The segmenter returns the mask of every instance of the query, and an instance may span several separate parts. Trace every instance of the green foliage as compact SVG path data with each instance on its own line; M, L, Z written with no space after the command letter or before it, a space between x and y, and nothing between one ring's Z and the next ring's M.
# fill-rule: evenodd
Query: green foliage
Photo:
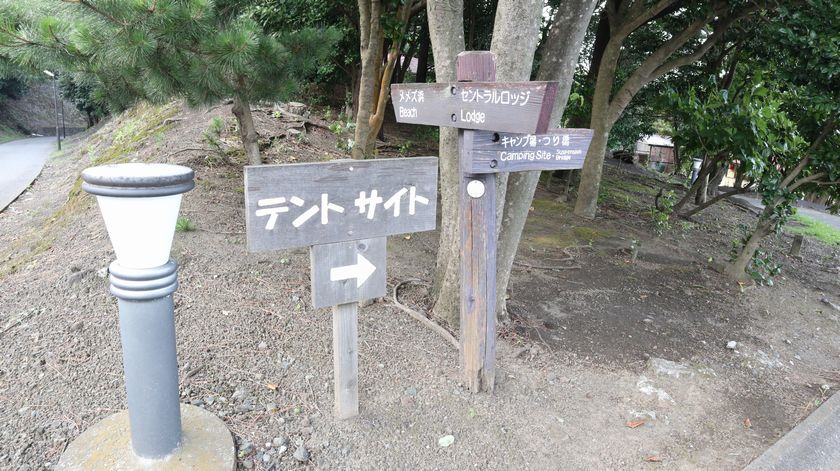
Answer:
M328 54L319 61L314 77L315 83L335 83L348 81L344 70L349 65L358 63L359 59L358 34L357 25L352 24L352 16L346 13L355 12L356 4L347 0L286 0L282 1L270 0L249 0L244 7L244 14L256 21L267 34L278 34L289 31L298 31L306 29L328 29L336 32L337 41Z
M97 83L89 81L84 81L83 75L78 79L72 75L59 75L58 84L60 91L62 97L74 104L77 109L88 117L90 124L97 122L108 115L107 104L102 101L96 92Z
M195 225L187 218L183 216L179 216L176 222L175 228L176 232L188 232L196 230Z
M411 140L407 140L399 145L398 148L398 153L403 156L407 155L413 146L414 144Z
M0 0L0 54L6 55L20 67L35 70L49 67L72 73L76 83L89 85L96 89L90 95L94 103L107 103L111 109L121 110L142 99L160 102L181 96L194 105L211 103L237 94L244 102L281 99L292 94L329 54L338 37L337 31L330 29L303 28L268 34L248 14L245 1L96 1L59 3L44 0L29 2L26 9L9 0Z
M755 282L761 285L774 286L774 278L780 274L783 266L775 261L770 253L758 249L754 254L746 269L747 272Z
M417 126L413 129L412 134L414 140L420 142L437 144L439 140L439 127L435 126Z
M0 123L0 144L14 140L23 137L19 133L8 127Z
M803 150L805 143L796 131L795 126L783 109L783 105L788 97L776 87L757 78L743 85L744 90L738 98L730 99L729 90L715 88L703 98L697 88L690 88L686 94L670 93L671 103L680 123L676 130L685 156L695 158L713 157L719 155L725 155L739 162L741 172L749 178L759 179L771 163L771 159L777 159L782 155L796 155Z
M671 229L670 218L673 211L673 207L676 201L676 195L674 191L670 190L665 190L658 199L659 207L654 207L650 208L650 213L651 219L654 225L654 229L657 235L660 236Z
M224 156L224 151L221 142L221 134L225 128L225 121L219 117L212 118L208 127L204 132L202 138L203 142L219 156ZM212 165L212 164L216 163L216 159L208 156L208 163Z

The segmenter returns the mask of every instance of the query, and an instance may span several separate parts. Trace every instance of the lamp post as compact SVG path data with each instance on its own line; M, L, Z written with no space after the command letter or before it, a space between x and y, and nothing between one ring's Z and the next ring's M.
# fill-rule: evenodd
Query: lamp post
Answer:
M110 292L118 298L120 327L128 410L109 416L91 427L70 444L62 456L57 470L161 469L232 470L236 463L232 437L222 421L204 409L179 402L173 294L177 287L176 263L169 256L182 194L194 188L193 171L181 165L129 163L87 168L82 174L84 190L96 196L117 259L110 266Z
M54 87L54 104L55 108L56 130L57 144L58 150L61 150L61 136L59 130L59 114L58 105L57 82L57 78L55 74L48 70L42 71L47 75L52 78Z

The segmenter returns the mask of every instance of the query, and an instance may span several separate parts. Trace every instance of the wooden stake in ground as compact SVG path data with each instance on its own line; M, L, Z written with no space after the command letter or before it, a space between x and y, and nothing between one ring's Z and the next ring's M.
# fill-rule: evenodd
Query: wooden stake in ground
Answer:
M479 174L468 173L466 163L472 160L466 157L473 148L474 132L459 130L459 148L462 176L460 184L461 256L461 289L460 334L462 363L466 385L471 392L493 391L495 382L496 292L496 220L496 177L495 173ZM495 54L482 51L469 51L458 55L456 64L458 81L495 82Z
M358 333L357 329L358 317L358 302L337 305L333 307L333 337L335 416L340 419L347 419L358 415L359 411L358 380Z

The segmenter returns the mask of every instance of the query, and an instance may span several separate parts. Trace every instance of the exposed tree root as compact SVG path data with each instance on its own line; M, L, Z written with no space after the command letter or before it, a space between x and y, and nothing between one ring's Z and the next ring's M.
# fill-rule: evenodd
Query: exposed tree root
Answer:
M396 306L407 313L413 318L440 335L446 340L458 351L460 351L460 344L457 338L446 329L421 313L401 303L398 299L398 291L400 287L409 283L427 284L421 280L415 279L408 279L396 284L393 290L393 301Z

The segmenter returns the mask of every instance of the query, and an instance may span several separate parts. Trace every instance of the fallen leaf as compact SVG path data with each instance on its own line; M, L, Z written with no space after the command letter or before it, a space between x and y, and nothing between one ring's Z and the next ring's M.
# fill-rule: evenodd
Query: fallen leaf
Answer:
M744 427L749 428L751 428L751 421L749 418L745 418L743 422Z
M275 391L278 389L278 385L273 383L267 383L265 386L269 389L273 391Z
M644 424L646 422L642 421L628 421L626 424L627 427L632 428L636 428Z
M663 460L659 457L654 455L650 456L648 456L645 460L645 461L650 462L660 462Z

